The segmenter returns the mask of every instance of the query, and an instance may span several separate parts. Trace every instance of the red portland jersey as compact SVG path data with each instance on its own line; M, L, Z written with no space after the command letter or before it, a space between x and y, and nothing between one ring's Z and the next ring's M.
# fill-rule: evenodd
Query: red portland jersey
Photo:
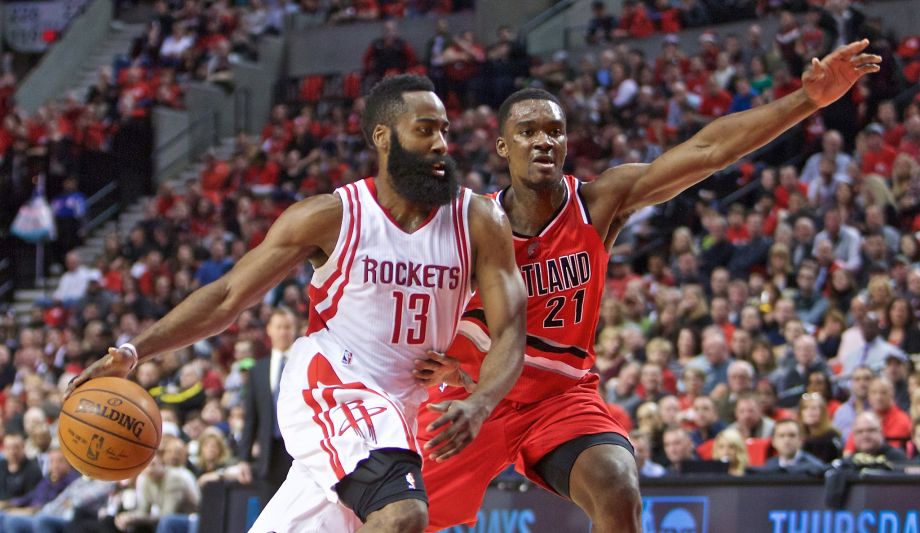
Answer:
M527 293L527 331L524 368L521 376L506 399L524 403L537 401L560 393L571 387L589 372L595 361L594 340L608 261L608 253L600 236L592 225L588 211L579 193L581 182L572 176L564 176L567 197L548 224L534 237L514 234L516 261L523 277ZM478 380L479 366L491 344L478 292L469 303L459 327L459 333L447 353L461 360L464 369ZM500 204L504 190L494 196Z

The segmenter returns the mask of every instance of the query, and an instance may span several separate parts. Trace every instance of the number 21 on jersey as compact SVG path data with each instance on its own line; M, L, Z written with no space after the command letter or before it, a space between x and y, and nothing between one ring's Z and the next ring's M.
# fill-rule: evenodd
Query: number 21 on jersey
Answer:
M390 343L397 344L405 343L412 345L416 345L425 343L427 336L428 318L431 296L425 293L415 293L407 294L403 291L396 290L391 293L394 300L394 326Z

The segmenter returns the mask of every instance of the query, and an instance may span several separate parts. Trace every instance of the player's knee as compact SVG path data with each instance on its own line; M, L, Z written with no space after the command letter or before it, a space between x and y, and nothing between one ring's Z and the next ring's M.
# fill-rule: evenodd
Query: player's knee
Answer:
M370 514L366 523L373 531L383 533L423 533L428 524L428 510L425 502L415 499L408 499L392 503Z
M641 508L638 473L635 460L629 452L622 448L616 447L615 452L601 456L600 460L595 462L590 472L590 483L596 490L592 492L595 496L594 501L595 513L601 517L618 517L622 519L634 515L638 519Z

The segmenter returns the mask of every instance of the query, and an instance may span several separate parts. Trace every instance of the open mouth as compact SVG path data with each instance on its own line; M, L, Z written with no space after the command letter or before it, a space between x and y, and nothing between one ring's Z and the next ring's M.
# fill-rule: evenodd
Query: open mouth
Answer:
M446 167L443 162L439 162L432 165L433 170L433 174L438 177L444 177L446 172Z

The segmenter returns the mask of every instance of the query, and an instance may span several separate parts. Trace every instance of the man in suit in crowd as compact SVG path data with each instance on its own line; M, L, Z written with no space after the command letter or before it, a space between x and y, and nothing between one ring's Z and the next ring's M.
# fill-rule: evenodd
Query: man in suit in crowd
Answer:
M803 432L799 422L793 419L778 421L774 428L772 439L772 445L777 451L778 455L767 460L762 470L771 473L779 473L821 475L828 468L822 461L813 455L802 450L803 442Z
M272 312L266 330L271 343L271 355L257 361L250 372L249 381L244 400L245 422L240 444L241 462L239 479L244 485L256 480L263 507L285 480L292 461L285 448L277 421L277 398L280 379L291 347L298 334L297 318L289 309L279 308ZM258 444L258 455L253 453L254 444Z
M697 461L698 457L694 449L692 441L687 430L679 426L675 426L667 429L664 433L663 439L665 452L667 458L670 463L668 470L668 475L680 475L684 464L688 462Z

